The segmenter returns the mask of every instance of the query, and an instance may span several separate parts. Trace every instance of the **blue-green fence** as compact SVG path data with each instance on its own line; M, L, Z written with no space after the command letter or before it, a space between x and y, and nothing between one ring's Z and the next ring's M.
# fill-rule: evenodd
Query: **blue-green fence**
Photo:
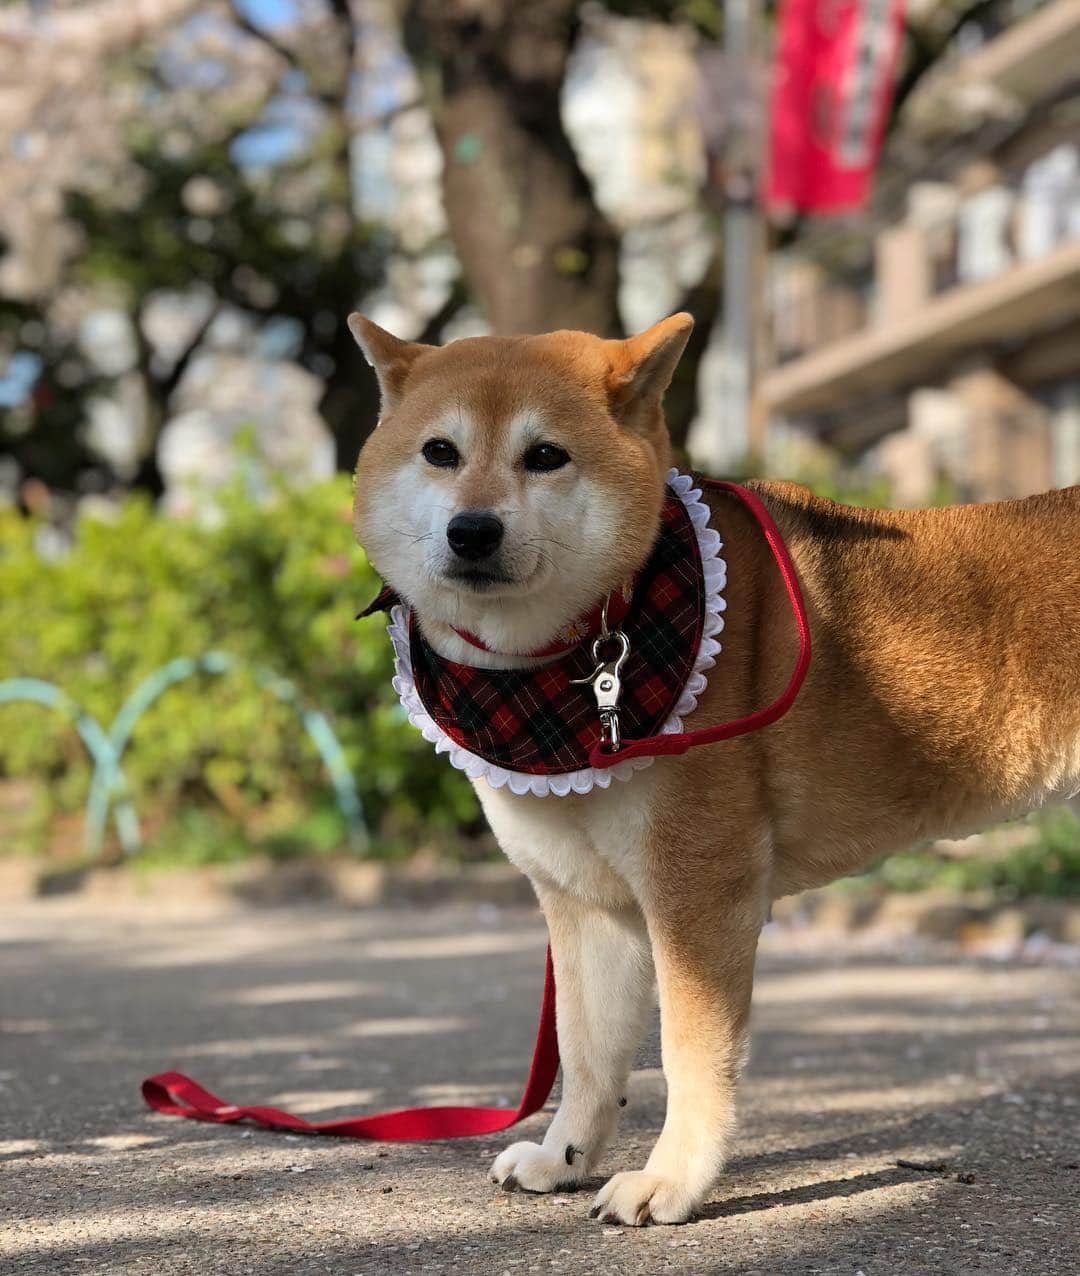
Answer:
M141 829L121 763L139 717L171 686L198 673L221 675L237 669L239 662L226 652L210 651L199 657L180 657L155 670L141 682L122 705L108 730L56 685L36 678L15 678L0 682L0 704L26 700L63 714L73 722L95 765L86 802L85 840L87 852L95 857L100 853L111 813L124 853L131 854L142 847ZM256 667L255 676L262 687L293 708L327 769L339 808L349 830L350 843L357 851L366 849L369 838L357 789L338 739L324 713L306 703L294 683L272 671Z

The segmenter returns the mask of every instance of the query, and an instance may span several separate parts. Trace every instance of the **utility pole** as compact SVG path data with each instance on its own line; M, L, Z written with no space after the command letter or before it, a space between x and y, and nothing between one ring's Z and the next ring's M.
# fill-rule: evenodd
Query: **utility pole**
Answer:
M724 54L727 130L722 159L722 183L724 251L723 307L723 350L725 393L717 450L729 463L759 458L764 448L765 412L757 391L761 302L765 248L764 228L759 201L762 118L760 59L761 0L724 0Z

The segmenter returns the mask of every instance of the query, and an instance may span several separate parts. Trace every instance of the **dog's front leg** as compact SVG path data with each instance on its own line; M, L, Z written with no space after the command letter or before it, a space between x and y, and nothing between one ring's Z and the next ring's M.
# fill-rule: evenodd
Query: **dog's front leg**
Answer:
M646 926L636 906L608 910L538 881L533 883L547 918L556 977L556 1015L562 1071L561 1103L541 1144L520 1141L507 1148L493 1163L490 1177L505 1188L544 1192L576 1186L596 1165L617 1126L625 1085L652 1001L653 972Z
M713 912L701 904L708 896L688 890L681 906L648 918L660 997L662 1059L668 1092L665 1125L643 1171L617 1173L600 1189L591 1216L632 1225L685 1222L704 1200L722 1168L734 1122L734 1090L745 1052L756 945L764 910L759 893L750 891Z

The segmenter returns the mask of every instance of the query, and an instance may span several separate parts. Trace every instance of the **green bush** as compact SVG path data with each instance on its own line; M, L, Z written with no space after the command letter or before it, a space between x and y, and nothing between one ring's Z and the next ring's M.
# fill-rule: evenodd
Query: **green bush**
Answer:
M288 847L292 830L310 830L312 845L326 848L335 842L330 784L295 712L258 686L252 670L265 668L292 679L307 701L328 715L356 781L369 825L386 848L405 846L424 833L470 828L479 818L473 791L406 721L391 687L391 647L379 617L355 622L354 613L375 594L379 582L352 538L349 481L343 475L327 483L278 491L270 502L255 503L236 490L224 496L214 525L163 518L143 495L129 496L112 517L80 516L69 551L52 560L35 551L42 527L13 510L0 510L0 677L33 676L57 683L106 727L141 679L175 657L222 649L242 661L243 670L218 676L199 674L167 690L139 721L123 762L146 834L166 846L199 823L203 858L235 856L237 840ZM92 766L70 722L34 704L0 705L0 776L39 778L46 796L38 830L82 808Z

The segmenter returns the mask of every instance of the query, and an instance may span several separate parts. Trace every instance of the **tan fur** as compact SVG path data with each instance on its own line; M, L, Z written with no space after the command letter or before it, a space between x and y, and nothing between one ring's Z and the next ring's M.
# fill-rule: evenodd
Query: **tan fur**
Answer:
M666 759L606 792L536 799L476 786L505 852L530 875L549 922L559 987L559 1032L564 1064L563 1101L544 1144L516 1143L495 1161L495 1181L541 1191L581 1179L604 1153L642 1023L651 963L659 992L669 1113L645 1169L613 1176L596 1199L599 1214L629 1223L683 1221L705 1197L722 1167L732 1126L734 1085L745 1050L756 940L771 899L848 874L881 853L933 836L955 835L1080 791L1080 488L994 505L907 512L864 511L821 500L792 483L753 483L784 533L806 595L815 650L810 673L795 707L782 721L756 735ZM411 561L379 525L379 491L413 481L437 516L471 508L506 508L508 518L551 518L551 502L600 511L597 527L611 529L600 545L574 542L533 600L524 592L461 601L472 622L529 650L625 579L647 557L655 534L669 452L660 403L690 325L678 316L623 344L576 333L463 341L439 350L400 343L361 319L352 323L385 388L387 412L361 455L357 476L357 529L362 543L384 548L390 582L412 600L419 583L393 576ZM736 499L707 494L729 566L723 652L689 729L743 715L777 694L791 670L797 646L789 606L760 531ZM516 468L507 439L524 413L573 457L573 472L531 476ZM415 460L421 444L450 411L469 414L469 453L458 470L427 475ZM443 654L461 655L446 624L419 611L422 625ZM434 586L432 608L443 611L442 586Z

